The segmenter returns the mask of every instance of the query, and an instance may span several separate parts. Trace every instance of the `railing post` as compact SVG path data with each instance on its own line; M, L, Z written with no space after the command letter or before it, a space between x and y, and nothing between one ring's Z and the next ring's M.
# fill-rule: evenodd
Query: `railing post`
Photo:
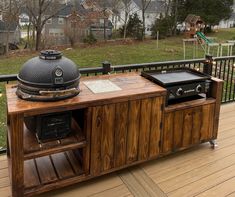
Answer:
M204 63L203 68L203 73L210 75L212 75L213 63L213 56L209 55L207 55L206 54Z
M107 61L104 61L102 64L103 70L103 74L107 74L111 72L111 63Z

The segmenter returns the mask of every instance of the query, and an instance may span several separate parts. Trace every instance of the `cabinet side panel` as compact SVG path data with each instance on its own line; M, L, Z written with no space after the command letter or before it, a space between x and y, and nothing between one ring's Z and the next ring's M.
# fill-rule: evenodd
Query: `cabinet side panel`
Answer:
M176 111L174 114L174 124L173 122L174 130L173 142L174 141L173 149L176 150L182 147L182 143L183 127L183 112L181 111Z
M200 131L202 124L202 107L196 107L198 108L194 108L193 113L193 121L192 136L192 144L196 144L200 143Z
M115 167L119 167L125 165L126 163L126 154L127 136L128 117L128 102L123 102L125 103L120 103L116 104L115 125L115 134L115 139L114 146L115 144L114 159L114 163Z
M103 116L102 118L103 112L103 107L99 106L97 107L93 107L92 110L93 111L92 116L92 124L91 143L91 162L90 166L91 174L94 175L99 175L101 170L101 139Z
M151 116L151 109L152 99L145 99L141 101L140 124L139 142L138 160L144 160L148 159L149 145L150 130Z
M212 130L213 132L213 128L214 124L213 126L214 114L214 104L209 104L211 105L204 105L202 108L202 123L201 132L201 136L200 140L203 141L210 139L213 135Z
M183 134L182 143L182 147L189 147L187 146L191 145L192 141L192 131L193 125L192 127L193 121L193 111L192 109L188 109L183 111L184 115L183 126Z
M152 107L151 116L151 122L150 137L149 154L149 156L150 158L158 156L160 151L159 148L159 143L161 134L162 126L161 127L162 121L162 116L163 110L162 112L163 97L152 98L152 104L151 109Z
M162 137L162 153L168 153L172 151L173 137L173 125L174 113L172 112L168 112L170 113L166 113L165 116L164 125L164 129Z
M134 101L130 101L129 104L128 109L129 107L128 116L128 120L129 118L128 125L127 144L127 163L129 164L134 162L137 161L138 151L138 147L139 131L140 113L140 105L141 101L140 100L136 100Z
M87 146L83 149L83 170L86 175L88 175L90 172L90 145L91 137L92 121L92 108L88 108L85 112L84 127L84 133L86 137Z
M114 125L115 119L115 104L111 104L113 105L105 105L103 108L103 119L102 123L103 125L102 129L101 144L101 163L102 161L101 167L102 165L101 170L104 171L113 168L113 163L114 157L113 159L114 153L114 129L115 123Z

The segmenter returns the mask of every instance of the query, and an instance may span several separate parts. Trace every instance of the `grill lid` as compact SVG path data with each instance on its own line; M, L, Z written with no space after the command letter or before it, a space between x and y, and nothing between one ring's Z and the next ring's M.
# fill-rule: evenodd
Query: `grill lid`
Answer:
M79 85L80 73L77 68L76 64L67 58L63 57L61 52L52 50L41 51L40 55L29 60L23 65L17 77L18 79L18 84L17 95L21 98L28 100L45 100L43 101L52 100L59 100L74 96L79 93Z
M33 86L40 87L52 87L59 86L64 85L62 86L67 86L72 84L80 78L80 74L77 68L76 64L67 58L63 57L62 56L61 52L49 50L47 51L42 51L39 57L36 57L29 60L24 64L17 77L20 82Z

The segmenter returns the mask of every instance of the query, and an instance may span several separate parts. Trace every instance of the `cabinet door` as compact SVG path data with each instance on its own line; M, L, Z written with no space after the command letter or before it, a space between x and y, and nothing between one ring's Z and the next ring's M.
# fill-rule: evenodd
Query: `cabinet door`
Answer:
M169 153L177 150L186 148L195 144L198 144L209 140L213 138L214 111L215 104L208 104L202 106L180 110L172 111L165 114L163 134L161 139L162 143L162 147L161 152L164 153Z
M158 156L160 151L159 146L162 117L162 111L163 97L158 97L156 98L152 98L140 100L136 100L114 104L94 107L91 108L92 112L91 139L91 175L97 175L113 168L117 168L134 163L138 161L146 160Z

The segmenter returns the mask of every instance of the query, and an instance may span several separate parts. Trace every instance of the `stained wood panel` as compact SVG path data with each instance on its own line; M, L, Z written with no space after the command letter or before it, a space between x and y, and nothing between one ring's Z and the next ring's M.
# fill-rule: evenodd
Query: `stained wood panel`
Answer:
M162 137L162 151L163 153L167 153L171 151L172 151L173 139L173 123L174 113L169 112L171 113L167 113L165 114L164 125L164 131Z
M115 122L115 137L114 150L115 148L114 157L114 163L115 167L119 167L126 164L126 152L127 138L127 134L128 118L127 120L128 114L128 102L123 102L125 103L120 103L116 104L115 115L116 113Z
M140 106L141 102L140 100L136 100L134 101L130 101L129 104L129 108L128 117L129 119L127 139L127 162L128 164L137 161L138 157L138 146L139 132L140 114Z
M183 111L184 114L183 127L182 144L182 147L186 147L190 145L191 144L192 134L192 130L194 122L193 119L193 109L188 109ZM176 122L173 124L177 124Z
M171 152L182 149L186 148L195 144L198 144L204 141L207 141L213 138L213 131L214 117L215 107L214 109L215 103L195 107L191 107L181 110L172 111L166 110L168 111L165 115L164 125L164 129L162 137L162 152L164 153ZM173 132L173 137L171 136Z
M92 110L92 126L91 131L92 129L91 138L91 164L90 162L91 168L91 173L92 175L96 175L100 174L101 168L101 138L103 122L103 107L101 106L97 106L99 107L93 107Z
M83 170L85 171L84 172L87 172L83 169L80 167L83 165L79 162L78 158L74 155L73 151L67 151L66 153L66 157L67 156L70 163L74 172L78 175L82 174L83 173Z
M34 160L29 160L24 162L24 184L25 188L29 188L34 187L40 185L40 182Z
M206 105L202 107L202 113L203 119L202 119L201 136L201 140L205 140L210 139L213 137L214 118L214 110L215 105L214 104L212 105Z
M160 151L159 144L162 129L163 103L164 101L163 97L152 98L152 104L151 109L152 107L151 116L150 134L149 143L149 156L150 158L158 156Z
M153 109L152 108L152 99L146 99L141 101L141 111L140 122L139 139L139 143L138 160L144 160L148 159L149 149L150 132L151 120L151 112L155 110Z
M58 180L56 174L54 170L54 168L51 162L51 160L49 156L46 156L38 158L35 159L41 183L44 184L50 183L55 181Z
M193 118L192 133L192 144L198 144L200 141L200 135L202 134L200 134L202 122L202 108L200 107L196 107L198 108L194 108L193 111Z
M174 128L173 143L173 150L176 150L182 147L182 139L183 129L184 113L183 115L182 111L177 111L174 113L173 130Z
M114 153L114 144L115 118L115 105L113 104L109 105L105 105L103 108L103 117L102 122L103 126L102 129L102 133L101 140L102 138L101 147L101 159L102 165L101 163L102 169L100 170L104 171L110 169L114 167L113 163L114 159L113 157Z
M74 176L74 171L73 173L72 167L66 157L65 153L59 153L51 155L52 161L56 171L59 178L62 179L68 178Z

